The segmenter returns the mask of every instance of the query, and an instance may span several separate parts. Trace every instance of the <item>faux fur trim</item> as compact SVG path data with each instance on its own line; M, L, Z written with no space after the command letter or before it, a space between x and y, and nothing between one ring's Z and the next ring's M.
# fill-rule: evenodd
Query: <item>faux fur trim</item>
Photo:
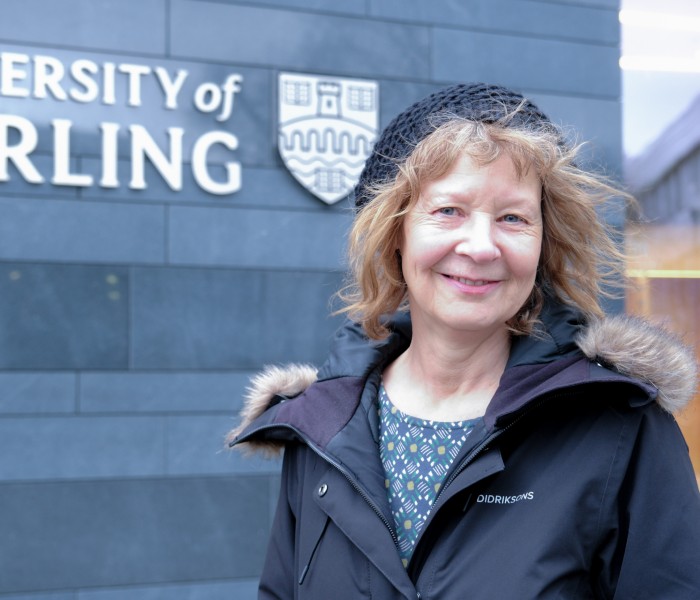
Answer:
M651 384L658 389L657 403L667 411L674 413L679 411L687 405L693 397L697 386L698 368L696 357L693 349L683 343L681 339L672 333L639 318L622 315L616 315L592 323L582 334L577 341L580 348L587 357L611 367L623 374L635 377Z
M240 414L240 424L227 435L227 444L231 443L245 429L268 408L272 400L276 397L287 397L291 398L301 393L317 379L317 369L311 365L303 364L292 364L284 367L268 366L261 372L252 378L245 394L243 408ZM280 448L276 443L254 442L246 445L255 450L263 450L267 454L276 454Z

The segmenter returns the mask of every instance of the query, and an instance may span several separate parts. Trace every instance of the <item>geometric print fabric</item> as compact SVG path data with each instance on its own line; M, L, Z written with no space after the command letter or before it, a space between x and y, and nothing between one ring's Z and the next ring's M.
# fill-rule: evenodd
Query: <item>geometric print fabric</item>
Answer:
M445 476L467 437L479 419L454 422L443 422L423 420L401 412L392 404L382 383L379 390L380 436L380 456L385 474L385 485L393 516L399 545L399 552L403 565L407 566L418 538Z

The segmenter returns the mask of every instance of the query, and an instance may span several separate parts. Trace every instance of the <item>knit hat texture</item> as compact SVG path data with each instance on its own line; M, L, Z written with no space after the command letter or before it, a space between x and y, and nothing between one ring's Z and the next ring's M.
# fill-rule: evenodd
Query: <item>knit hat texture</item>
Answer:
M554 127L546 115L533 103L518 93L501 86L478 83L453 85L436 92L414 104L396 117L383 131L366 162L355 190L355 205L359 209L370 200L369 186L392 180L398 172L398 164L407 158L417 144L450 117L458 117L480 122L493 123L510 114L507 127L552 131Z

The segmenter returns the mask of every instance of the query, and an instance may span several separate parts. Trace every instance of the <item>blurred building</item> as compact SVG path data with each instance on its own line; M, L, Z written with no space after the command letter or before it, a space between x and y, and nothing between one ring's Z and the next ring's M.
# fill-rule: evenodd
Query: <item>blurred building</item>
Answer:
M617 174L621 168L618 0L473 0L466 2L403 0L61 0L14 0L4 3L0 29L0 534L0 596L17 600L253 599L278 485L278 463L228 454L221 449L249 376L267 362L321 362L339 319L329 317L329 300L342 281L344 236L353 213L343 196L373 134L405 106L446 83L481 80L504 84L528 94L554 119L591 141L588 159ZM330 151L344 154L343 165L331 167Z
M639 201L645 218L656 223L668 223L700 225L700 95L690 105L662 134L639 155L627 160L625 166L625 179Z
M700 353L700 96L641 154L625 162L625 179L641 205L642 221L629 228L628 244L632 259L630 271L636 285L627 294L627 311L665 323ZM700 482L700 394L678 418L688 442L692 459Z

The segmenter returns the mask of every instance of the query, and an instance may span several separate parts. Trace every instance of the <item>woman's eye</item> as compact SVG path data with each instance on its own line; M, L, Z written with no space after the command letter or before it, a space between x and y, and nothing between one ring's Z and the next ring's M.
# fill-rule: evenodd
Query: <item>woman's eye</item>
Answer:
M447 216L452 216L456 214L456 209L453 207L443 207L439 209L438 208L438 213Z
M524 221L522 218L517 215L513 214L508 214L503 217L503 221L507 223L509 223L516 224Z

